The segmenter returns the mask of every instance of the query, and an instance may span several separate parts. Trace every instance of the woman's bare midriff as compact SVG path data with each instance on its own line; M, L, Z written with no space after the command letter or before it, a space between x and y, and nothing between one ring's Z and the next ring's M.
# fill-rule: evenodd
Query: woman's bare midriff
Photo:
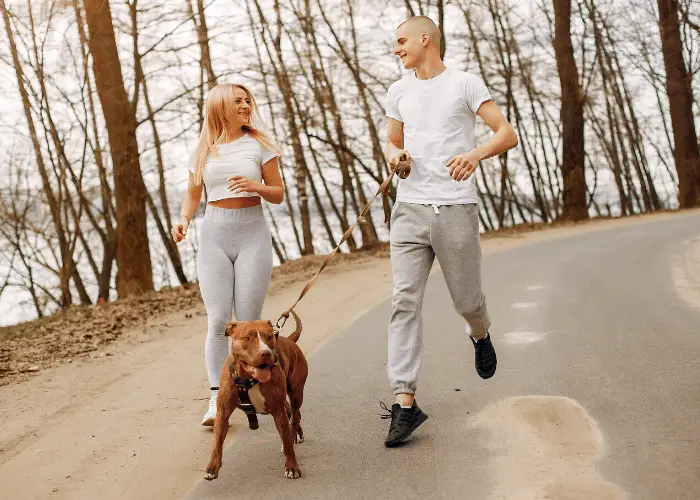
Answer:
M209 205L220 208L233 209L238 209L247 208L259 205L261 201L260 197L255 196L253 197L231 198L213 201L208 203Z

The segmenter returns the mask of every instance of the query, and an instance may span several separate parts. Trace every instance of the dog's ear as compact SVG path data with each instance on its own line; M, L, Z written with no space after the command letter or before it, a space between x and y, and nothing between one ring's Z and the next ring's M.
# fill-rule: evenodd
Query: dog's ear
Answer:
M269 319L267 322L272 329L273 327L273 325L271 321Z
M226 327L225 332L225 336L232 336L232 334L236 327L238 326L239 322L230 322Z

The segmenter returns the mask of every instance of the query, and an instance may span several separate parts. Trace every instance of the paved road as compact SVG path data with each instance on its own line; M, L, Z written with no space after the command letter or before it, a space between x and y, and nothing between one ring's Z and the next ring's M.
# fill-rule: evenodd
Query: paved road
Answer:
M698 500L700 493L700 312L692 308L676 294L670 266L689 239L700 236L700 217L697 213L633 226L585 233L493 254L484 258L484 286L493 320L492 333L499 357L499 370L493 379L483 382L474 372L472 348L454 311L439 271L430 278L425 303L425 351L418 400L429 418L406 447L388 450L383 447L388 421L380 419L379 400L392 403L385 376L386 326L391 304L383 302L324 345L313 357L302 417L307 441L296 448L304 478L294 481L284 480L278 437L270 417L263 417L260 431L242 430L225 451L224 464L217 481L198 484L188 499L412 499L582 499Z

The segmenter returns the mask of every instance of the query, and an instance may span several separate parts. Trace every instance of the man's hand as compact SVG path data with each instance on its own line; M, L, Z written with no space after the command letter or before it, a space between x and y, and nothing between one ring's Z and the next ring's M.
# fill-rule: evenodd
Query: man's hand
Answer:
M477 149L474 149L469 152L457 155L451 158L446 165L450 170L450 176L457 181L462 181L468 179L478 166L479 161L482 159L481 154Z
M260 188L263 187L261 183L249 179L249 178L241 176L235 176L228 179L229 184L228 189L236 193L244 192L253 193L258 193Z
M393 157L389 162L392 171L395 170L397 174L401 179L405 179L410 174L411 164L411 158L409 153L405 150L398 150L396 156Z

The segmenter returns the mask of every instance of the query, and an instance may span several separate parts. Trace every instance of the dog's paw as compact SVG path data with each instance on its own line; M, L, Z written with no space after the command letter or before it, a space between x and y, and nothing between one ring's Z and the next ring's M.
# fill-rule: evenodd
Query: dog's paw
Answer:
M212 480L217 478L221 466L221 462L212 461L208 464L205 472L205 476L204 476L206 480Z
M304 438L303 434L296 434L294 442L297 444L302 443L304 442Z
M295 479L301 477L301 473L298 467L295 467L291 468L285 469L285 477L289 479Z

